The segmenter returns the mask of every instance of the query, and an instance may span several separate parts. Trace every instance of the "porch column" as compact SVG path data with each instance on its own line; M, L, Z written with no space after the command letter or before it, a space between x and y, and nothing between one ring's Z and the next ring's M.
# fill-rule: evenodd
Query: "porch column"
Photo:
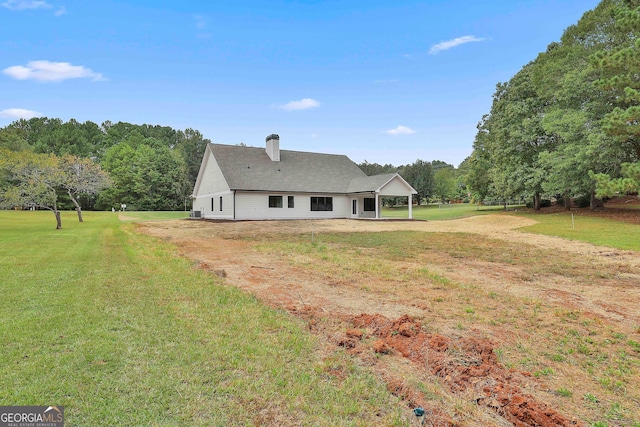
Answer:
M379 195L376 191L375 196L375 217L376 219L380 218L379 205Z
M409 194L408 199L408 208L409 216L408 214L409 219L412 219L412 196L413 195Z

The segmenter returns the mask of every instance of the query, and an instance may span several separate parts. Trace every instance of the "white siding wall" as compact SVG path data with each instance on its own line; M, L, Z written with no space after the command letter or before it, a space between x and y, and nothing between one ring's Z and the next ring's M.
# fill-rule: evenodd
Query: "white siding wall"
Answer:
M375 218L375 210L371 211L365 211L364 208L364 198L360 198L358 205L359 211L359 218ZM368 198L372 198L374 202L374 207L375 205L375 196L371 197L371 196L366 197Z
M350 217L350 197L343 195L320 195L275 193L243 192L236 192L236 219L250 219L254 220L263 219L303 219L326 218L346 218ZM333 197L333 211L311 211L311 197ZM283 200L283 208L269 208L269 195L274 196L282 196ZM294 208L288 208L288 196L294 196Z
M375 211L364 211L364 201L365 197L360 196L356 197L351 197L352 202L354 198L357 199L357 209L356 218L375 218ZM375 200L375 196L368 195L366 198L371 198ZM352 213L351 218L354 218L354 215ZM350 213L353 212L351 207Z
M233 192L231 192L227 183L212 153L207 151L208 158L196 196L193 202L193 210L200 211L205 218L210 218L233 219ZM220 197L222 197L222 210L220 210ZM213 200L213 210L212 207L212 198Z
M226 192L224 193L217 193L196 197L193 202L193 210L200 211L202 212L203 217L208 218L233 219L233 192ZM222 210L220 209L221 197L222 199Z

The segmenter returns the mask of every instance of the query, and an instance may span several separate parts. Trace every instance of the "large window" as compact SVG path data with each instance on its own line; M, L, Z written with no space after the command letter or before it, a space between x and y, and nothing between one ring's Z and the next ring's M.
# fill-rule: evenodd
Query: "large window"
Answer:
M288 208L294 208L294 196L288 196Z
M311 211L333 211L333 206L332 197L311 197Z
M375 198L364 198L364 211L375 211Z
M283 206L283 196L269 196L269 208L282 208Z

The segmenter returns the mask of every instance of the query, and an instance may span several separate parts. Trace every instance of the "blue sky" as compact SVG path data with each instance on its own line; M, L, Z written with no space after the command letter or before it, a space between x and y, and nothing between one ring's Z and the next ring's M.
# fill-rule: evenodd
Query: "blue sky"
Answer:
M417 160L443 160L456 166L471 153L478 120L489 111L496 83L506 81L550 43L559 40L564 29L598 4L597 0L387 1L280 0L272 1L133 1L0 0L0 126L5 126L17 118L37 115L101 123L106 120L165 125L178 129L195 128L216 143L262 146L267 135L278 132L282 149L345 154L356 162L407 164Z

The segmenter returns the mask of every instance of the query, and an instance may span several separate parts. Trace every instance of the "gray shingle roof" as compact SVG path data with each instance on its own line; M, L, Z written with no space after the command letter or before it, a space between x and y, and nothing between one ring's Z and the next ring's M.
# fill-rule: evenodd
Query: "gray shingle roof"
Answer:
M345 193L374 191L390 180L396 174L388 174L369 177L359 169L357 165L346 156L327 154L280 150L280 162L271 161L264 148L248 147L217 144L209 145L231 190L321 193Z

